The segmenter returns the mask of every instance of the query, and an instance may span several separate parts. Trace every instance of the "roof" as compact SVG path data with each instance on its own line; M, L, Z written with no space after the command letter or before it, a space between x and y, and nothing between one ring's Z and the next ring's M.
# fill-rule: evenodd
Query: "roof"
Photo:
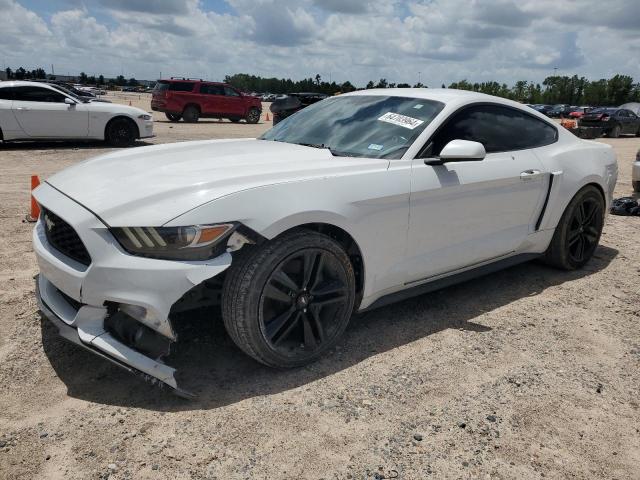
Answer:
M50 87L49 83L42 81L37 82L35 81L30 81L12 80L10 81L4 81L0 83L0 87L10 87L33 86L37 86L41 87L43 86L52 88L54 87Z

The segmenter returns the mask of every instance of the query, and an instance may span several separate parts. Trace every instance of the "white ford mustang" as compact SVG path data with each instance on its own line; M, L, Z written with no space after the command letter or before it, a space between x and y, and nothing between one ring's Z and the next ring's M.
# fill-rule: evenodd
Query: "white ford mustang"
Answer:
M78 140L82 139L105 140L115 146L128 146L138 138L153 137L153 120L150 114L138 108L112 103L94 102L78 97L61 87L37 82L17 81L0 82L0 140L8 141L15 140Z
M66 338L129 369L147 374L177 389L173 368L161 361L181 327L175 314L199 297L219 304L227 331L240 348L260 362L274 367L291 367L311 362L337 342L352 314L538 257L564 270L583 267L595 251L617 177L617 161L610 146L580 139L536 112L511 101L466 91L427 89L388 89L363 91L330 98L297 112L257 139L204 141L146 147L113 153L78 164L51 177L34 192L43 212L32 237L39 265L38 294L41 309Z

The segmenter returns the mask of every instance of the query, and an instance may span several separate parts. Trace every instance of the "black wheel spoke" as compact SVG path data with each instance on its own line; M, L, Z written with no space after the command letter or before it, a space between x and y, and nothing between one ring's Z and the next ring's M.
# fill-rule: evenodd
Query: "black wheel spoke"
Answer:
M576 212L576 217L579 224L583 224L586 215L585 214L585 210L584 203L581 203L578 208Z
M311 314L311 318L313 322L314 326L314 330L316 331L319 342L320 343L324 342L325 338L325 334L324 329L320 316L319 307L313 306L310 310Z
M302 313L298 311L291 316L291 320L289 321L284 329L281 334L276 337L272 342L276 346L283 340L291 334L293 330L298 324L301 317Z
M318 341L316 338L311 325L311 322L307 314L303 314L302 318L303 324L303 334L304 344L306 348L310 350L314 350L318 345Z
M285 272L281 268L273 275L273 280L279 283L291 291L296 292L300 289L300 286L294 282L292 278Z
M572 246L579 240L580 236L580 232L579 230L569 231L569 238L568 243L570 247Z
M346 295L342 294L341 294L322 300L318 300L313 303L321 307L325 307L325 306L338 303L342 303L346 301Z
M321 272L323 260L322 261L323 253L309 252L304 254L303 259L303 280L302 289L311 289L313 285L317 283L319 275L321 275Z
M583 224L584 226L590 225L593 223L597 211L597 207L594 205L584 219Z
M264 295L269 298L284 303L288 303L288 304L292 303L293 299L285 292L271 283L269 283L266 287L264 291Z
M292 318L295 311L296 310L292 307L280 315L267 322L265 327L266 333L267 338L272 341L283 329Z

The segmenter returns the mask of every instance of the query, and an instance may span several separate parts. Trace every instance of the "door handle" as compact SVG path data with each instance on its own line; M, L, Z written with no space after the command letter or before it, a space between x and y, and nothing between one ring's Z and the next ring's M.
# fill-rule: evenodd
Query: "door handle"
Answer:
M540 170L530 169L531 170L526 170L522 172L521 171L520 178L521 180L526 181L532 180L541 175L542 172Z

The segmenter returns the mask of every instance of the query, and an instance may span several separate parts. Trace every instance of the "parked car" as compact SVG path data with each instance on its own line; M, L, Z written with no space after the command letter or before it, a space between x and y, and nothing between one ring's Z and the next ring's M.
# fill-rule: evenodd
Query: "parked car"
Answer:
M82 101L99 102L107 103L111 103L111 101L106 99L100 98L94 95L89 92L78 90L71 86L63 83L48 83L53 87L58 89L69 95Z
M632 167L632 185L635 192L640 192L640 148L636 155L635 161Z
M551 105L539 104L535 104L530 107L541 113L545 115L547 115L549 111L553 108Z
M5 141L16 140L93 139L105 140L115 146L130 146L136 139L153 137L153 121L150 114L138 108L117 104L89 101L65 91L62 87L35 82L19 81L0 82L0 139Z
M568 270L583 268L596 250L617 177L615 151L605 144L581 140L542 115L509 100L468 91L420 88L367 90L332 97L305 108L256 139L213 140L162 145L108 154L59 172L33 192L43 211L33 233L34 248L40 268L37 284L38 305L65 338L129 370L140 372L176 389L175 369L161 361L186 319L176 320L174 311L188 307L191 297L219 304L226 329L235 343L253 359L273 367L296 367L316 360L336 344L353 314L539 257L556 267Z
M172 78L168 80L159 80L153 91L151 104L152 110L163 112L170 121L178 121L182 118L186 122L192 123L197 121L201 118L227 118L233 122L238 122L243 119L248 123L254 124L259 121L262 111L262 104L259 98L244 94L228 84L198 80Z
M271 104L270 109L273 115L273 125L275 125L292 114L306 107L322 100L328 97L326 94L312 93L291 93L278 98Z
M640 137L640 118L629 110L612 107L604 107L590 110L587 114L583 115L579 122L579 126L590 127L599 127L603 129L604 133L611 138L616 138L623 134L632 134Z
M576 119L580 118L591 109L593 108L591 107L586 106L583 106L579 107L571 107L570 111L569 111L567 116L570 118Z
M552 118L558 118L567 116L570 110L571 110L571 106L564 104L556 104L549 110L543 113Z

